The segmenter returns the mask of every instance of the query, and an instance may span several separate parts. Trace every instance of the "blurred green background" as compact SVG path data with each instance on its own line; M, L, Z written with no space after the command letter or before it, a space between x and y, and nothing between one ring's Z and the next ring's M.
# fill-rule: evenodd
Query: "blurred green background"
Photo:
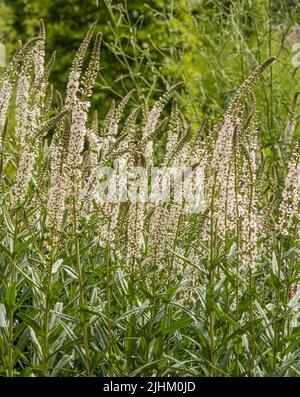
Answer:
M19 40L25 41L37 34L39 18L44 18L47 31L47 57L55 50L57 57L51 80L57 89L63 93L73 56L92 21L98 20L98 30L103 32L102 61L93 104L103 118L113 97L118 99L131 89L136 88L136 97L144 96L151 100L156 98L170 85L180 81L185 82L178 94L178 100L186 116L193 125L199 125L204 116L208 116L207 131L224 112L229 100L250 70L271 55L277 56L277 63L270 70L257 90L258 103L260 107L260 135L264 149L270 152L275 164L280 156L276 146L283 138L283 131L292 111L292 103L295 93L300 90L298 68L292 64L293 44L300 41L300 2L288 0L212 0L147 0L0 0L0 38L6 45L9 59Z

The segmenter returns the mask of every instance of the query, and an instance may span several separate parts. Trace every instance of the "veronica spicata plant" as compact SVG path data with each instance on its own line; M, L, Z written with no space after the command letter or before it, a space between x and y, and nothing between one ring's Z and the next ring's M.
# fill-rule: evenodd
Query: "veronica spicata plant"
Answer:
M197 131L190 126L175 99L171 100L182 87L178 84L170 87L153 103L131 91L118 104L114 99L105 120L98 120L98 112L91 113L92 93L100 68L101 33L94 35L96 24L92 25L74 57L65 93L58 93L48 81L55 58L55 53L45 62L46 28L41 20L39 35L19 48L3 74L0 89L0 192L1 251L0 256L0 374L10 376L103 376L140 375L181 376L297 374L297 344L292 337L298 333L297 302L297 243L288 238L293 228L298 228L299 193L298 176L298 148L289 167L282 201L277 205L274 220L278 234L270 236L264 207L259 204L264 193L257 177L260 162L257 132L257 110L254 87L275 58L270 58L255 69L237 91L223 118L207 136L203 133L205 118ZM274 314L271 305L274 297L278 300Z

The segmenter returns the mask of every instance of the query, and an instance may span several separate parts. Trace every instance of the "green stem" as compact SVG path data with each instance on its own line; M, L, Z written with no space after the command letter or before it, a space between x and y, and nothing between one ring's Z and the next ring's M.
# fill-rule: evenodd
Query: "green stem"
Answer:
M250 365L251 375L254 368L255 358L255 340L254 323L254 319L253 298L253 277L252 270L250 267L249 272L249 300L250 298L249 313L250 333L250 343L251 349L250 347L251 353L251 367Z
M127 352L127 357L129 368L131 372L135 369L134 366L134 360L136 345L135 337L136 329L136 316L133 312L130 317L128 333ZM135 258L133 257L130 261L130 277L128 285L129 310L131 310L134 308L135 300L135 277L134 279Z
M172 249L173 247L173 250L168 268L168 271L166 289L167 293L168 293L172 280L172 275L174 264L175 255L175 251L179 234L180 227L181 221L181 213L178 218L178 220L175 234ZM163 327L166 327L171 325L171 321L172 317L171 312L172 308L167 302L169 302L169 296L164 308L164 314L162 318L164 322ZM169 344L169 338L167 338L164 342L162 346L163 346L163 352L168 352L165 354L168 354Z
M286 292L286 300L285 304L287 305L289 301L290 294L291 288L291 282L293 275L294 263L295 259L295 255L294 250L291 255L291 259L289 261L288 272L288 276ZM285 336L285 332L287 337L290 335L291 331L291 322L289 316L287 318L286 330L284 326L283 327L283 337Z
M84 294L84 284L83 275L81 269L80 247L78 235L77 224L77 212L76 205L75 192L73 192L73 199L72 197L73 205L73 232L75 241L76 253L76 260L77 272L79 287L79 298L80 312L81 310L80 317L80 322L82 327L83 337L83 343L85 354L85 358L86 368L88 376L92 376L91 359L88 338L88 328L86 322L85 314L83 310L84 310L86 306Z
M279 310L280 312L280 286L279 282L281 277L281 255L282 239L280 239L279 253L278 256L278 273L277 278L278 276L278 285L276 291L276 297L275 312L274 333L273 355L273 371L275 371L277 362L278 346L278 324L280 315Z
M110 249L108 244L105 251L105 258L106 278L107 286L106 290L107 306L107 311L106 315L107 315L108 337L108 376L113 376L113 370L111 357L112 355L112 332L111 311L111 287L110 266Z
M49 354L48 350L49 334L49 324L50 302L50 296L52 281L53 258L53 246L52 244L51 250L50 261L48 271L46 288L45 305L44 321L43 328L44 338L43 355L42 362L43 372L44 376L48 376L48 362ZM53 236L52 238L52 243L53 241Z
M216 359L215 352L215 335L214 312L214 283L215 279L214 268L214 232L215 234L214 227L214 197L215 181L214 179L213 187L211 203L211 209L210 232L210 264L208 281L209 283L209 301L210 299L209 306L208 321L209 327L210 344L211 376L215 376Z
M14 377L14 370L13 355L14 351L13 340L14 315L14 305L9 304L8 309L8 364L6 373L8 377ZM10 278L10 288L12 288L15 283L16 279L16 273L15 258L16 260L15 249L17 240L18 232L18 210L16 213L13 239L12 256L11 260L12 262Z
M152 267L151 290L151 296L150 303L151 301L150 316L148 326L147 344L146 347L146 359L148 363L149 361L149 356L150 348L152 340L153 326L156 313L156 287L157 271L156 273L157 267L157 251L155 248L155 253L153 262Z
M240 249L240 232L239 213L239 209L237 203L235 207L236 229L236 273L238 276L239 272L239 265L240 257L239 253ZM238 196L239 192L238 183L238 172L237 151L236 149L238 145L237 139L238 141L238 136L236 133L235 137L236 141L236 146L234 152L234 156L235 188L235 202L238 203ZM235 287L235 320L238 324L239 316L239 280L237 276ZM239 363L238 348L235 354L235 372L236 376L239 376ZM239 345L241 340L237 337L236 344Z

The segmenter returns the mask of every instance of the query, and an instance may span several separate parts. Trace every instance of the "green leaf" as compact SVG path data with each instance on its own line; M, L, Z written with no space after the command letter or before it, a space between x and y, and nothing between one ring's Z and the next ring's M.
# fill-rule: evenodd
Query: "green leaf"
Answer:
M160 329L153 335L157 336L166 335L174 332L178 330L186 327L191 324L192 320L190 317L186 316L185 316L180 319L174 322L169 326L165 328L161 329Z
M278 278L279 278L279 270L278 263L275 252L273 250L272 255L272 271L274 275Z
M60 259L56 261L53 265L52 270L52 274L55 274L59 269L63 262L63 259Z
M16 295L16 282L15 282L9 286L6 290L5 295L5 300L8 306L9 307L13 309L15 307Z
M29 314L25 313L17 313L17 315L24 323L32 328L37 334L37 335L41 335L43 332L41 327L37 322L36 320L32 318Z
M6 314L6 310L5 306L1 303L0 304L0 327L1 327L5 328L7 324Z

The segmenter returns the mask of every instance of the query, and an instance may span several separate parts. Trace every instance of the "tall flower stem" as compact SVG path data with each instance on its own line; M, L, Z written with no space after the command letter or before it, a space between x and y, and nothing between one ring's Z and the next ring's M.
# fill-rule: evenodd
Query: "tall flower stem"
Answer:
M210 345L210 353L211 367L210 372L211 376L215 376L216 359L215 334L214 311L215 299L214 292L215 272L214 268L215 246L215 238L214 215L214 195L215 191L216 175L214 177L212 193L211 201L211 205L210 234L210 263L208 277L208 291L207 298L208 320L209 329Z
M249 307L249 314L250 334L250 343L251 349L250 347L251 353L251 366L250 364L251 375L253 375L252 373L254 368L255 360L255 339L254 322L254 318L253 297L254 290L253 277L253 272L251 268L249 270L249 300L250 298Z
M255 286L253 282L253 270L250 265L249 270L249 314L250 336L250 347L251 353L250 365L251 375L254 375L253 372L255 364L255 358L256 350L255 346L256 340L255 341L254 318L254 309L253 305L254 295L254 290ZM253 210L254 180L253 170L251 164L248 158L249 165L248 163L251 182L250 185L250 192L248 212L249 224L251 224L251 211ZM251 227L249 230L248 238L251 242L252 234ZM256 262L256 257L255 260Z
M182 217L183 216L179 215L175 234L172 248L173 250L170 260L168 268L168 273L167 277L166 290L168 292L172 282L172 276L174 264L176 246L179 235L180 226ZM164 309L164 314L162 317L165 326L170 326L172 317L172 308L170 304L166 303ZM163 345L164 349L163 350L167 352L168 355L169 339L167 339ZM169 302L169 296L168 298L168 302Z
M18 235L18 228L19 230L18 221L18 211L16 211L14 228L13 241L12 253L11 258L11 264L10 283L9 287L11 290L11 294L9 294L13 296L13 302L9 302L8 309L8 334L7 338L8 346L8 363L6 372L8 377L14 377L14 370L13 355L14 351L13 340L14 315L15 303L15 294L16 272L16 268L15 264L16 256L16 246Z
M150 307L150 315L148 323L148 328L146 346L146 359L148 362L151 344L153 337L153 326L155 318L156 312L156 296L157 274L157 253L155 248L154 258L152 264L151 290Z
M77 226L77 211L76 200L75 189L73 190L72 201L73 228L73 232L75 243L75 254L76 260L77 274L79 286L79 295L80 317L80 321L82 329L83 335L83 343L85 354L85 363L88 376L92 376L91 359L88 338L88 327L86 321L86 316L84 311L86 307L84 292L84 281L81 266L80 247Z
M234 151L234 172L235 178L234 182L235 196L236 207L235 205L236 237L236 253L237 251L236 258L236 274L239 275L240 247L240 221L239 217L238 196L239 192L238 183L238 161L237 156L238 136L235 131L234 137L236 141ZM238 324L239 316L239 280L237 276L235 287L235 320ZM239 363L238 350L235 353L235 372L236 376L239 376ZM236 343L238 344L240 343L239 338L237 338Z
M109 245L107 245L105 251L105 259L106 281L107 284L106 289L106 298L107 302L106 311L107 320L108 338L108 351L107 349L108 355L108 359L109 363L108 368L108 374L109 376L113 376L113 371L111 358L112 354L112 331L111 310L112 303L111 284L110 263L110 249Z
M135 368L134 367L134 359L136 347L135 334L136 336L136 313L131 313L130 318L128 331L127 352L127 358L129 366L129 370L132 372ZM135 276L134 272L135 264L135 258L133 257L130 261L130 276L128 286L129 311L132 311L134 307L135 303Z
M48 371L49 341L49 325L50 303L50 296L52 281L52 275L53 263L54 257L53 244L52 244L50 256L49 266L48 269L46 289L45 298L45 307L43 327L44 339L44 341L42 359L42 368L44 376L48 376ZM54 237L52 235L52 242Z
M295 251L293 251L291 255L291 257L289 261L288 270L287 286L286 291L286 300L285 304L287 305L289 301L290 297L291 289L291 280L292 280L295 263ZM287 318L286 327L284 323L283 326L283 337L286 335L288 338L291 332L291 322L289 318Z
M278 342L279 324L278 324L280 316L280 303L281 297L280 288L281 270L281 254L282 240L281 238L280 244L278 260L278 272L277 276L278 280L276 291L275 315L274 328L274 332L273 353L273 371L275 371L277 363L278 346Z

